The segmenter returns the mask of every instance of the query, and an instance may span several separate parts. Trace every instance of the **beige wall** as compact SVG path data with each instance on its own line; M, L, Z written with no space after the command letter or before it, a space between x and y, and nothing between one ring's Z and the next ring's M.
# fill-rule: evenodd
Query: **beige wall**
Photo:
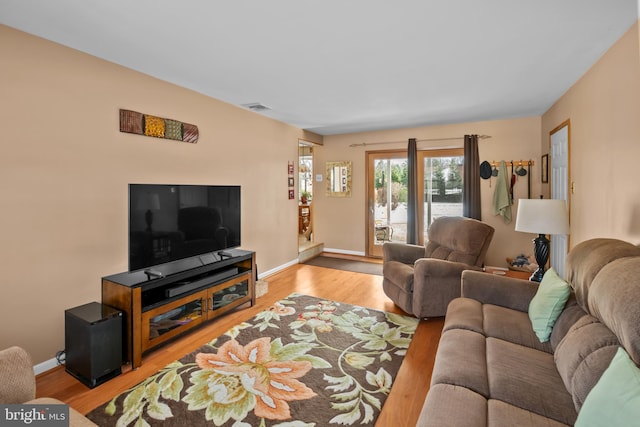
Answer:
M170 84L0 25L1 116L3 133L0 161L0 217L3 227L0 329L0 348L20 344L32 353L36 363L49 359L64 346L63 309L100 299L100 277L127 269L127 183L135 182L238 184L243 186L243 247L257 251L260 272L277 268L297 258L297 202L287 200L286 165L297 158L297 139L321 141L321 137ZM456 137L472 133L492 135L491 139L480 141L480 160L535 159L532 197L548 190L540 186L539 155L548 151L548 131L570 118L572 135L571 178L577 185L572 200L572 245L591 237L608 236L640 242L640 188L635 183L635 167L640 154L640 46L640 33L637 24L568 92L544 116L324 137L325 144L316 148L314 174L324 173L325 161L353 161L353 197L345 199L325 198L324 182L314 184L314 240L325 242L325 247L358 253L365 252L364 151L399 145L350 148L351 143ZM118 108L126 108L199 125L200 142L194 145L120 133L118 129ZM513 222L507 226L491 214L492 187L482 181L483 219L496 227L496 235L486 262L503 266L504 257L531 250L531 235L513 231ZM516 185L516 199L527 195L524 180ZM458 145L462 143L434 142L427 149Z
M532 170L532 186L531 197L537 197L540 193L540 116L515 119L391 130L324 137L324 146L316 149L314 171L324 171L326 161L353 161L353 193L351 198L340 198L326 197L324 193L324 182L314 188L315 239L325 243L325 248L361 253L366 251L365 235L366 231L365 178L365 152L369 151L407 147L405 143L352 147L348 146L354 144L393 141L406 141L410 138L425 139L460 137L458 141L437 141L419 144L419 148L439 148L462 147L462 136L466 134L486 134L493 138L479 141L480 159L489 161L534 160L535 164ZM496 233L487 257L487 264L506 266L505 258L523 252L528 254L532 252L532 234L514 232L517 198L527 198L527 179L519 178L514 188L516 203L513 207L513 221L505 225L502 218L494 216L492 210L493 190L495 186L495 178L491 188L489 179L481 182L482 203L482 219L496 228Z
M256 251L260 273L297 259L297 201L287 199L287 162L296 161L298 137L310 140L321 138L284 124L96 58L0 25L0 115L2 123L2 154L0 158L0 216L3 231L0 258L2 265L0 312L0 346L21 345L31 352L36 363L51 359L64 345L64 310L90 301L100 301L100 277L127 270L127 183L148 183L238 184L242 186L242 246ZM119 108L130 109L199 125L200 139L196 145L129 134L119 133Z
M596 237L614 237L640 244L640 186L638 182L638 160L640 156L640 60L639 31L637 23L564 95L542 116L542 151L549 152L549 132L566 120L570 119L570 181L575 182L575 192L571 196L571 247L584 240Z

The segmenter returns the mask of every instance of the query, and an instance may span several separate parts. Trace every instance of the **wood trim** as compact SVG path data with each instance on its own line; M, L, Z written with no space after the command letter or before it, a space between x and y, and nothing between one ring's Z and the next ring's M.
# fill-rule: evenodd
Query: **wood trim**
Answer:
M141 327L141 317L142 313L141 309L142 305L141 297L142 293L142 288L134 288L132 291L132 308L131 312L132 320L131 338L132 342L132 356L131 361L134 369L140 366L142 362L142 340L139 333L133 333L133 331L139 331Z
M122 311L125 319L124 326L125 337L123 337L123 357L124 361L131 361L133 356L133 347L131 339L133 326L132 321L132 313L131 308L132 306L131 293L129 288L119 285L108 280L102 279L102 302L107 305Z

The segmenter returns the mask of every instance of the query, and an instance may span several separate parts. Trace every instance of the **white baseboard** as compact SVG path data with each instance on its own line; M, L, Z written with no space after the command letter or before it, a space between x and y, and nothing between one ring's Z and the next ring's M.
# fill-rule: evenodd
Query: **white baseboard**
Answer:
M324 252L328 252L342 254L358 256L366 256L365 252L347 250L330 248L324 248Z
M57 360L54 356L54 358L50 359L38 364L33 367L35 375L38 375L54 368L58 366L59 365Z
M298 259L294 259L294 260L288 262L265 272L261 273L258 274L258 278L261 279L264 277L274 274L291 266L298 264Z

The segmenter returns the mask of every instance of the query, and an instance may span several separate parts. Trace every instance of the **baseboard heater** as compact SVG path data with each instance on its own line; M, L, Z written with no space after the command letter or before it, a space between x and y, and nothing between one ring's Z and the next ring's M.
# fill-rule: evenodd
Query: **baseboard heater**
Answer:
M169 298L183 294L201 287L212 283L218 281L237 275L239 272L239 268L234 267L211 275L205 278L193 282L183 283L178 286L170 288L165 290L165 296Z

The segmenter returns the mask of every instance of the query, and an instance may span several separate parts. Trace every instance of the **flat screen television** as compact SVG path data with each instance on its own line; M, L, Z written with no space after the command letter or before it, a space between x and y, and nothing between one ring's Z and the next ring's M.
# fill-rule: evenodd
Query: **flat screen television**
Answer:
M129 184L129 272L189 257L241 246L241 186L193 185Z

